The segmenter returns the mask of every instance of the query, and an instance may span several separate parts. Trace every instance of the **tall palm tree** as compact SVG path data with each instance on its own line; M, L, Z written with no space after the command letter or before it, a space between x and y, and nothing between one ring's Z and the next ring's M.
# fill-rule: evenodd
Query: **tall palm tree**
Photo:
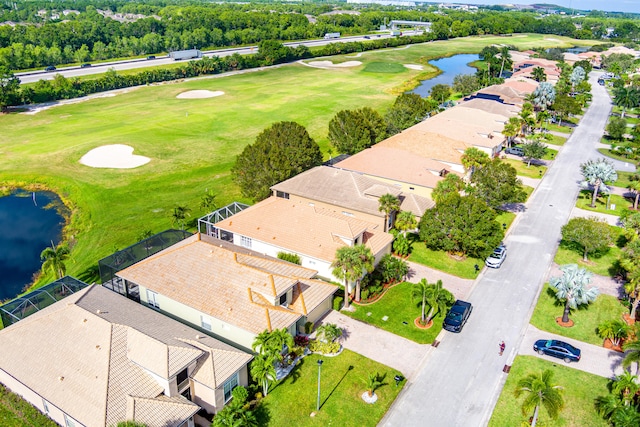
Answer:
M448 307L452 305L455 301L455 297L451 292L444 288L441 280L439 280L434 284L430 284L427 289L426 301L430 308L429 312L425 321L428 323L432 320L436 313L442 313L446 311Z
M551 106L555 101L556 93L555 89L551 83L545 82L541 82L538 87L534 90L533 95L533 104L535 108L541 110L545 110Z
M267 329L258 334L254 339L252 345L252 349L259 354L262 355L268 354L270 351L270 342L271 334Z
M626 342L623 346L623 350L625 351L625 355L622 363L623 367L628 368L634 363L636 364L636 373L640 372L640 339L636 338L634 341L630 341ZM635 337L638 337L637 333Z
M590 160L580 165L582 174L588 184L592 185L594 187L591 207L595 207L596 200L598 192L601 186L604 186L606 182L612 182L617 180L617 173L612 162L604 158L597 160Z
M361 279L364 275L373 271L375 267L375 258L370 248L362 244L354 245L353 249L356 259L360 267L361 274L356 280L356 290L355 299L358 303L360 301L361 289L360 285L361 283Z
M414 304L417 299L421 305L421 322L425 325L426 321L425 311L427 303L427 290L429 286L428 282L423 278L420 282L414 283L412 287L411 300Z
M391 194L383 194L379 199L379 211L385 213L385 231L387 231L391 228L392 224L390 224L390 218L393 212L400 210L400 203L399 199Z
M547 78L544 68L540 67L536 67L532 69L532 76L535 81L540 82L546 82Z
M338 248L336 252L335 258L331 266L333 268L332 273L335 277L344 280L344 295L345 293L344 307L348 309L350 302L350 293L349 284L361 277L362 271L359 267L357 257L353 250L353 247L345 246L344 247Z
M573 69L573 70L569 79L573 89L577 86L585 79L586 75L585 71L582 67L578 66Z
M563 272L563 276L550 278L549 285L556 290L556 298L565 301L565 306L562 318L562 323L568 323L570 309L575 309L580 305L587 304L594 301L600 292L595 286L587 290L586 287L591 281L592 277L592 273L583 268L578 267L576 264L561 265L559 269Z
M621 117L624 118L625 113L627 109L630 109L638 106L640 102L640 93L636 88L632 87L621 87L613 90L614 97L613 101L615 105L622 108L622 112Z
M506 62L511 60L511 57L508 46L503 46L500 50L501 62L500 75L499 73L498 77L502 77L502 74L504 70L505 64Z
M627 185L627 189L631 190L634 194L634 198L633 209L637 210L638 206L638 202L640 197L640 174L637 174L637 173L629 177L629 184Z
M634 375L627 371L626 370L623 374L616 376L613 381L611 389L613 393L619 395L624 403L625 406L630 406L636 394L640 388L640 384L638 384L638 377Z
M52 241L52 246L44 249L40 255L42 261L44 261L42 268L44 270L50 270L56 277L58 279L62 278L66 272L66 266L64 261L68 258L70 252L68 247L65 245L59 245L55 247Z
M264 396L268 395L270 383L276 379L276 370L274 365L275 361L274 355L262 354L256 356L251 363L250 373L253 379L262 386Z
M530 374L518 381L515 393L516 399L524 394L525 398L522 404L522 412L525 416L533 411L533 417L531 426L535 427L538 417L540 406L544 407L548 414L552 419L556 419L564 406L564 400L561 392L564 388L553 384L553 372L550 370L546 370L538 374Z
M174 224L176 223L180 224L181 228L181 230L184 230L184 223L186 218L191 216L190 215L190 208L187 207L182 205L179 205L174 208L172 215L173 220Z

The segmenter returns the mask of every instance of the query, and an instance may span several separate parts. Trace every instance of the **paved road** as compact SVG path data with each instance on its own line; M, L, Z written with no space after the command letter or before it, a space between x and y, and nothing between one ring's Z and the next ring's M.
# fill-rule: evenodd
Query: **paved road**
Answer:
M561 226L566 223L574 205L579 189L580 174L579 165L593 156L595 144L600 140L611 106L610 100L604 88L597 84L596 73L589 76L593 87L593 102L580 123L564 146L527 204L527 209L513 227L505 241L509 249L509 257L500 269L483 272L468 298L475 307L471 319L460 334L448 334L437 349L431 353L414 380L410 381L380 424L386 426L482 426L487 424L500 391L505 375L502 371L505 362L511 360L523 339L537 296L551 264L559 239ZM506 358L498 356L497 348L499 340L505 340L507 344Z

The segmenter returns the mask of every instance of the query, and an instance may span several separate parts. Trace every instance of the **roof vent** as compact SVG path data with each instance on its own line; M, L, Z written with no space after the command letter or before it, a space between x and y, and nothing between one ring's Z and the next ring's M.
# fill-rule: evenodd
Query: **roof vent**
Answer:
M102 313L100 309L97 309L96 312L96 314L101 314Z
M64 377L63 376L59 376L58 379L61 383L64 379Z
M86 323L87 321L86 317L84 320L83 318L83 323Z
M95 347L98 351L99 349L100 351L101 347L100 345L96 345Z
M196 335L195 337L196 339L200 339L202 337L200 335Z

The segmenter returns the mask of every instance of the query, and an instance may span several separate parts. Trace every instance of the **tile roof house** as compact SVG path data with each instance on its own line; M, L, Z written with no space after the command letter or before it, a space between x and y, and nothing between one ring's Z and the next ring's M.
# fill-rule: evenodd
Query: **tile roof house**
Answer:
M463 101L458 104L459 107L472 108L507 117L514 117L518 115L521 109L513 105L505 104L492 100L476 98L468 101Z
M256 335L265 330L287 328L292 335L296 334L299 327L308 321L315 322L331 308L333 294L338 287L314 278L317 271L264 255L260 249L254 247L250 250L204 235L196 234L121 271L116 274L126 282L127 288L135 287L139 293L141 302L164 313L188 323L207 333L243 349L250 349ZM257 228L269 228L268 218L259 216ZM250 208L226 220L236 224ZM306 240L299 237L308 234L308 229L298 235L298 240ZM247 246L247 238L237 240Z
M501 85L494 85L481 89L468 97L464 100L469 100L478 98L491 100L520 107L525 103L526 94L516 89Z
M247 385L247 366L252 356L134 302L98 285L92 285L0 331L0 381L63 426L110 427L122 421L131 420L143 423L150 427L192 426L201 407L211 414L222 408L236 385ZM209 422L202 418L200 424Z
M228 239L236 244L250 248L255 251L274 257L280 252L293 253L300 256L302 266L315 269L319 276L333 280L341 281L332 274L331 264L334 260L337 249L362 243L369 248L375 257L376 263L386 254L390 253L393 236L385 232L383 226L359 219L350 211L345 209L339 212L332 208L324 208L276 197L270 197L214 225L222 239Z
M432 208L435 204L431 199L412 193L405 193L397 186L365 175L361 173L342 169L336 167L318 166L277 184L271 187L274 196L307 204L312 204L318 208L330 209L341 212L345 210L352 212L355 218L378 224L384 227L385 215L379 208L379 198L385 194L392 194L400 200L400 210L412 212L419 220L427 209ZM389 219L389 224L393 224L393 214Z

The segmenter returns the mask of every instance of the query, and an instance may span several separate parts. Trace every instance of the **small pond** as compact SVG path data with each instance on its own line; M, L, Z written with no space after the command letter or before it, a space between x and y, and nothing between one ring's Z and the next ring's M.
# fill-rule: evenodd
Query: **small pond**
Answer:
M476 74L476 69L468 65L470 63L479 59L477 54L459 54L453 56L429 61L430 64L442 70L442 73L432 79L423 80L419 86L415 88L412 92L418 94L423 97L428 97L432 87L437 84L441 84L452 85L454 77L459 74Z
M0 301L11 299L21 293L25 286L32 282L33 274L40 270L41 266L40 254L45 247L50 246L52 241L56 246L60 241L64 219L59 213L59 209L64 207L57 195L50 192L36 192L16 191L8 196L0 197Z

